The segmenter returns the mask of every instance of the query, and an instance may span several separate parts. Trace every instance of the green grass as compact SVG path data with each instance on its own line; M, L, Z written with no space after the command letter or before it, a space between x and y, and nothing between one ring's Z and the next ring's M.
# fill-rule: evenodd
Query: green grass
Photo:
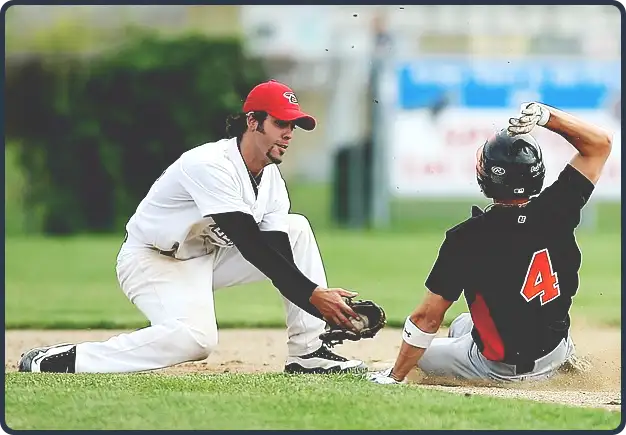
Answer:
M441 232L455 225L469 216L471 205L485 206L490 202L485 198L480 197L476 200L465 198L416 199L398 198L390 198L390 225L384 232ZM299 183L295 182L288 182L289 192L293 211L306 215L316 228L321 229L337 228L331 219L333 193L331 184L321 184ZM587 231L592 231L604 233L621 233L621 201L592 201L583 210L583 217L580 229Z
M121 240L110 236L86 236L72 238L8 237L5 244L5 324L7 328L133 328L147 325L144 317L126 298L118 286L115 274L115 259ZM438 233L370 233L326 230L316 232L330 285L356 290L361 297L376 300L386 308L390 325L400 326L407 315L422 298L424 291L423 283L434 261L442 236ZM573 305L573 317L581 316L596 323L614 326L621 325L621 248L619 236L609 234L582 234L577 237L583 253L580 288ZM279 292L267 281L216 291L216 313L220 328L238 326L284 327L284 314ZM467 310L462 297L451 309L446 319L447 323L458 313Z
M620 423L620 414L602 410L576 408L519 400L509 400L473 395L469 397L403 385L384 386L372 384L357 376L292 376L281 374L250 375L240 374L161 376L153 374L118 375L66 375L10 373L6 375L5 406L5 422L13 430L38 429L175 429L179 430L204 429L327 429L378 430L409 429L416 430L439 429L615 429Z

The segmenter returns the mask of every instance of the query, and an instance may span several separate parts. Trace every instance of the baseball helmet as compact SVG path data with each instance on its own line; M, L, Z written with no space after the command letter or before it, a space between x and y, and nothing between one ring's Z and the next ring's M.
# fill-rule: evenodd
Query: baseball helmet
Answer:
M545 177L545 169L541 149L533 136L529 134L510 136L504 128L485 142L477 151L477 158L476 173L479 186L486 197L494 199L520 199L529 198L540 193L542 189Z

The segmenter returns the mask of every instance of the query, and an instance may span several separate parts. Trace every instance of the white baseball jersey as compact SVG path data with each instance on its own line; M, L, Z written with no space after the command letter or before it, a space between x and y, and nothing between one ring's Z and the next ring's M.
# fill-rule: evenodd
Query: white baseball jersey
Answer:
M229 247L233 245L208 215L238 211L252 215L262 231L288 231L287 217L290 206L286 185L276 164L265 167L256 197L249 174L237 145L236 137L202 145L183 153L155 182L127 224L128 244L153 247L166 251L176 250L175 257L184 260L212 253L216 246Z

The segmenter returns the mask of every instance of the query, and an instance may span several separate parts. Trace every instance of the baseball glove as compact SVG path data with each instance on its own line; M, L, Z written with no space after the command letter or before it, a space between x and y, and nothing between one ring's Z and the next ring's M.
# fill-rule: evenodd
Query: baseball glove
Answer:
M352 323L356 327L357 331L347 330L343 325L327 324L325 332L320 335L320 339L327 345L332 347L337 344L341 344L344 340L357 341L366 338L373 338L386 324L386 315L382 307L369 300L353 300L345 298L345 302L360 316L361 320L352 319Z

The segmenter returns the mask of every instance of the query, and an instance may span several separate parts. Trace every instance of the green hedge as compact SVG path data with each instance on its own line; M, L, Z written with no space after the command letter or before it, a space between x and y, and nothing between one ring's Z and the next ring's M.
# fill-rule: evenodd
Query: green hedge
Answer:
M26 175L26 207L42 211L43 231L49 234L68 234L82 232L106 232L122 227L157 176L183 152L197 145L223 137L226 115L241 110L242 100L253 85L267 79L260 61L246 58L240 41L232 39L208 39L195 35L166 39L147 33L132 33L124 45L89 59L57 56L52 59L34 58L8 64L6 92L6 133L8 138L21 143L18 159Z

